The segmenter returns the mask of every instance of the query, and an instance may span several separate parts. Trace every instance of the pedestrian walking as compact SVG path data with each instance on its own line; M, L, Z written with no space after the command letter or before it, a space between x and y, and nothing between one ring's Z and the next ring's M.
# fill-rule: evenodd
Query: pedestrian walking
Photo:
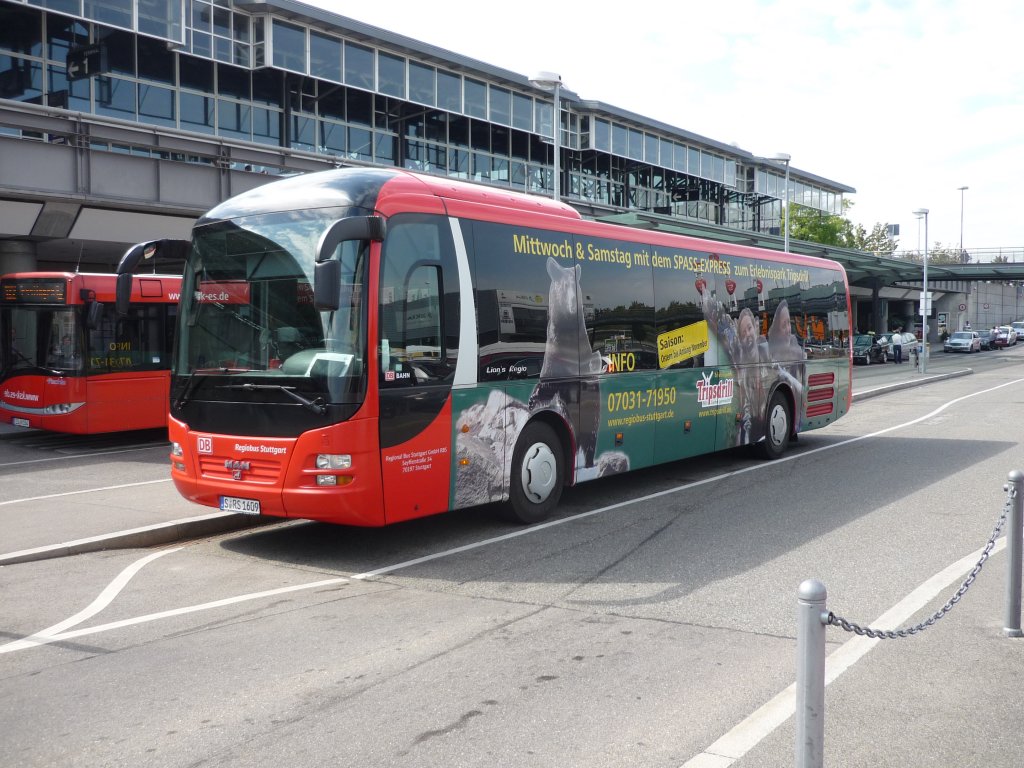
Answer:
M902 355L902 327L898 327L891 333L891 344L895 363L900 364L903 362Z

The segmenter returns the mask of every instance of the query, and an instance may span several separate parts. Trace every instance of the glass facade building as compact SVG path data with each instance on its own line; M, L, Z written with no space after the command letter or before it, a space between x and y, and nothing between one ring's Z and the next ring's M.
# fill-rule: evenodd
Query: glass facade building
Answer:
M585 101L563 88L557 120L551 94L532 85L527 77L293 1L243 3L217 0L0 0L0 98L330 157L337 165L386 164L540 194L553 193L553 125L560 131L560 198L590 215L638 210L759 232L779 231L783 198L827 213L842 214L842 196L853 188L791 168L789 191L784 189L784 168L734 147L595 101ZM253 170L288 172L286 165Z

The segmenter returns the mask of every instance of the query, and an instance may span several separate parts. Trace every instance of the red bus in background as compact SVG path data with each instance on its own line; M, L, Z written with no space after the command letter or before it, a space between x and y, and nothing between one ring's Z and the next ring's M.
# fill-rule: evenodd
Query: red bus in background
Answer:
M0 423L65 433L88 434L166 427L171 349L181 285L180 275L131 275L131 294L126 313L115 310L116 274L34 272L8 274L0 277Z

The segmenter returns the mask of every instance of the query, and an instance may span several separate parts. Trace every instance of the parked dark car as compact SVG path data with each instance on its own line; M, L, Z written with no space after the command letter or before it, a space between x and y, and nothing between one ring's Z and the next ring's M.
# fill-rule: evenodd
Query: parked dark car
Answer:
M862 363L866 365L873 363L886 363L889 357L889 346L887 341L883 341L881 337L877 337L871 334L858 334L853 337L853 363Z
M995 348L995 341L997 333L997 329L994 327L990 329L984 329L979 332L980 344L980 348L983 350L989 350Z

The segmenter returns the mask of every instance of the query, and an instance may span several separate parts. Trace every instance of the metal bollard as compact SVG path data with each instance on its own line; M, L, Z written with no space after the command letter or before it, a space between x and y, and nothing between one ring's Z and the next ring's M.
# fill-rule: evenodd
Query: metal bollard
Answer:
M1024 509L1024 497L1021 492L1024 488L1024 473L1014 469L1008 476L1009 484L1003 488L1009 492L1012 486L1013 494L1011 500L1009 526L1006 533L1008 550L1007 595L1004 634L1009 637L1024 637L1021 627L1021 592L1022 570L1022 534L1022 509Z
M800 585L798 593L796 709L796 768L821 768L823 764L825 664L827 616L826 607L827 589L821 581L809 578Z

